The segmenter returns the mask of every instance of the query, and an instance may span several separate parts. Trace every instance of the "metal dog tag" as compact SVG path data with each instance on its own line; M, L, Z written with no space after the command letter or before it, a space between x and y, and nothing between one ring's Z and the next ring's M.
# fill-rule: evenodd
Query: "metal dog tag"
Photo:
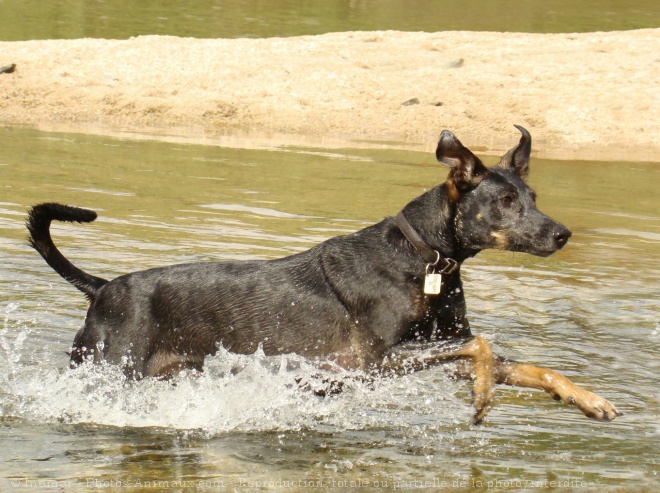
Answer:
M425 277L424 293L428 295L436 295L440 294L442 285L442 275L438 273L427 273Z

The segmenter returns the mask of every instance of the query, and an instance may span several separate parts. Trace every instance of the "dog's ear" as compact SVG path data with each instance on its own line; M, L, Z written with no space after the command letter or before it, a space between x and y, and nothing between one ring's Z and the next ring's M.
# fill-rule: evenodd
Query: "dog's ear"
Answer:
M477 157L459 141L453 133L444 129L440 136L436 151L436 158L442 164L451 168L451 170L447 178L447 185L450 191L450 196L454 201L458 200L459 195L476 187L488 174L488 170L478 157Z
M501 159L499 166L505 169L509 169L516 172L523 180L526 180L529 174L529 164L531 152L531 145L532 139L530 133L523 127L516 125L515 126L522 134L518 145L507 152Z

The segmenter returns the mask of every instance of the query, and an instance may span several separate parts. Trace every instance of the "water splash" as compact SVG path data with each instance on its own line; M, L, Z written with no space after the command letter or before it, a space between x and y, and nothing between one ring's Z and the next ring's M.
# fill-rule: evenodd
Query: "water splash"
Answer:
M148 379L138 381L128 380L118 368L110 365L85 364L71 371L51 362L36 364L29 358L21 360L21 336L15 336L12 344L5 334L0 334L0 387L0 416L10 416L38 422L75 424L84 423L123 427L153 427L195 431L210 436L236 431L292 431L306 429L321 431L407 427L424 424L452 425L470 421L470 405L454 396L457 386L440 371L423 373L367 383L354 379L349 372L332 373L320 370L309 361L296 355L265 356L261 350L249 355L236 355L220 349L214 357L207 358L204 372L183 372L171 381ZM304 388L305 384L314 388L324 385L324 381L338 379L345 383L343 393L323 398ZM23 340L30 335L22 327Z

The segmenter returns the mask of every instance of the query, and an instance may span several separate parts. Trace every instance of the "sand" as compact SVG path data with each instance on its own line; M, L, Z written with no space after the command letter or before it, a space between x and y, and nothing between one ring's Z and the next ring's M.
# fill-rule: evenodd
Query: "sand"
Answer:
M471 149L486 153L498 153L512 146L519 136L512 124L528 127L534 138L535 154L542 157L619 160L660 160L660 29L577 34L351 32L287 38L251 39L194 39L146 35L126 40L91 39L0 42L0 66L16 63L16 71L0 75L0 123L27 124L44 129L72 128L80 132L109 133L121 129L178 135L241 135L248 139L304 140L323 146L328 140L395 141L400 146L432 148L441 130L448 127Z

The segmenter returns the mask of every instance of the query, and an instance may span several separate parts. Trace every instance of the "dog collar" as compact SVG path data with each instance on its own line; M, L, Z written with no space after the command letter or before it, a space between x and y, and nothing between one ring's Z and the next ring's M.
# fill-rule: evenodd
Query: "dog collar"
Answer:
M430 269L434 271L437 269L439 274L451 274L459 267L459 263L453 259L443 257L438 251L434 249L427 243L423 239L408 221L403 212L404 211L400 211L395 218L395 222L397 226L403 234L416 250L420 256L424 259L427 264L427 273Z

